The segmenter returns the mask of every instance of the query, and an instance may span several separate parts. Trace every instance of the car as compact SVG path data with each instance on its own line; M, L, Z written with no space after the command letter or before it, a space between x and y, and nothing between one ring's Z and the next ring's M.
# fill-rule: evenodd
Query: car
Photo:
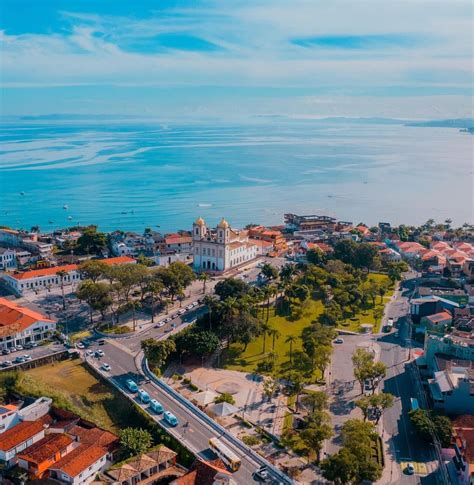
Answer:
M164 409L161 403L159 403L156 399L152 399L150 402L150 407L155 413L160 414L164 412Z
M101 367L102 367L102 370L106 371L110 371L111 369L110 365L106 363L103 363Z
M195 307L199 305L199 302L198 301L194 301L192 304L193 307Z
M38 347L38 343L36 342L30 342L31 348L35 348Z
M33 359L32 358L29 354L25 354L24 353L23 358L25 361L29 361Z
M98 345L105 345L105 340L103 339L99 339L98 341Z
M146 404L150 402L150 397L148 393L143 389L139 388L141 389L138 389L138 395L139 399L142 403Z
M13 361L13 363L17 364L25 362L24 358L20 356L16 357Z
M4 362L3 360L2 367L8 367L12 365L12 361L8 360L5 360Z
M343 344L344 342L343 338L336 338L334 341L334 343L339 344Z
M171 319L172 318L169 317L165 318L164 323L165 321L165 324L171 321Z
M83 349L85 348L84 344L82 342L78 342L76 345L77 348L82 350Z
M170 425L174 427L178 425L178 420L175 415L170 412L171 411L165 411L163 415L165 421Z
M23 346L21 345L16 345L15 347L16 351L21 351L23 350Z
M372 388L371 383L369 379L365 379L364 382L364 395L368 395L372 394Z
M3 349L2 351L2 355L8 355L10 354L10 350L8 349Z
M181 309L178 311L178 315L183 315L186 311L185 309Z
M413 475L415 473L415 469L414 464L410 462L411 463L408 463L405 469L405 472L409 475Z
M125 385L126 383L126 386L130 392L134 393L138 391L138 387L136 383L131 379L127 379Z
M259 480L263 481L267 480L270 476L268 469L266 466L263 466L254 472L254 474Z
M86 350L86 355L88 356L92 356L94 355L94 351L90 349Z
M193 304L190 304L186 306L186 309L189 310L193 309Z
M81 341L84 346L86 347L90 346L91 342L86 338Z
M104 352L100 349L96 351L95 352L95 356L98 357L102 357L104 356Z

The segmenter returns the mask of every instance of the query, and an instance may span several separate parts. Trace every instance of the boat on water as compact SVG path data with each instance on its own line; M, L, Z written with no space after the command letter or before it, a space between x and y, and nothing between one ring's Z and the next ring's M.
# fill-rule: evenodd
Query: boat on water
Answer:
M20 194L22 196L26 195L25 194L25 192L21 191Z
M200 207L212 207L212 204L210 203L198 203L197 206Z
M69 208L67 204L65 204L64 206L63 204L63 209L67 210Z
M74 218L72 216L68 216L68 220L72 220Z

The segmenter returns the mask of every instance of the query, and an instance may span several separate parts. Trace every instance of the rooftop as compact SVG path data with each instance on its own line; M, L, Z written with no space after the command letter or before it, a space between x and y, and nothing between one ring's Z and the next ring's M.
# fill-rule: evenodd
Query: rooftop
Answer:
M96 462L108 453L102 446L82 444L66 455L50 468L59 470L71 477L75 477L80 473Z
M27 448L17 456L23 459L34 463L39 464L50 458L70 445L74 441L68 436L61 433L52 433L47 435L42 439Z
M0 450L4 451L8 451L26 441L39 433L44 429L43 424L39 421L23 421L0 435Z
M12 301L4 298L0 298L0 337L8 336L20 332L39 321L53 323L54 321L49 319L45 316L28 308L18 305Z

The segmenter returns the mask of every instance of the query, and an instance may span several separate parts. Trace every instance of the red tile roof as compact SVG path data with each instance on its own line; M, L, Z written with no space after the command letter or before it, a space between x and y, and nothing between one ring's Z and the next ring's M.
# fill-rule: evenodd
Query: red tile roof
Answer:
M9 275L18 280L22 280L31 279L39 277L50 276L54 276L60 271L70 272L78 269L78 265L74 264L65 265L23 272L21 273L14 273ZM127 256L122 256L118 257L99 260L98 261L107 265L114 265L119 264L132 263L136 261L134 259Z
M110 432L97 427L89 428L84 427L79 425L75 425L67 432L71 435L75 436L79 438L79 442L83 444L95 444L107 449L109 451L111 451L117 447L119 442L119 438L117 436Z
M444 311L425 317L435 324L443 321L452 319L452 318L451 314L445 311Z
M69 436L61 433L52 433L47 435L42 439L27 448L17 456L20 458L38 465L51 458L57 453L62 451L68 447L73 441Z
M103 448L99 446L82 444L73 450L51 467L50 469L59 470L71 477L75 477L76 476L85 470L107 454L107 451Z
M6 452L39 434L44 428L42 423L38 421L23 421L12 428L0 434L0 450L4 451Z
M0 337L10 336L22 331L39 321L54 323L54 321L39 313L22 306L18 305L12 301L4 298L0 298Z
M212 461L205 461L198 459L194 463L190 471L185 475L179 478L178 478L173 482L177 485L212 485L214 482L214 477L219 473L230 475L221 459L217 459Z

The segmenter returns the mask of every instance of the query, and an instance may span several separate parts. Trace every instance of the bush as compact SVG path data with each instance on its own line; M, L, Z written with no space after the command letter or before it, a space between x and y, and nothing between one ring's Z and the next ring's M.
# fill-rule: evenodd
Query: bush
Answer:
M214 403L218 404L219 403L224 403L222 402L228 403L232 405L235 404L235 400L233 396L231 394L227 393L222 393L222 394L214 399Z
M174 381L178 381L183 380L183 376L180 374L174 373L176 374L173 374L172 378Z
M184 376L182 380L184 384L190 384L191 382L191 380L189 378L185 377Z
M195 384L191 383L188 386L190 390L194 391L198 391L199 389Z
M253 435L246 435L242 437L242 441L248 446L254 446L260 443L260 439L257 436Z

